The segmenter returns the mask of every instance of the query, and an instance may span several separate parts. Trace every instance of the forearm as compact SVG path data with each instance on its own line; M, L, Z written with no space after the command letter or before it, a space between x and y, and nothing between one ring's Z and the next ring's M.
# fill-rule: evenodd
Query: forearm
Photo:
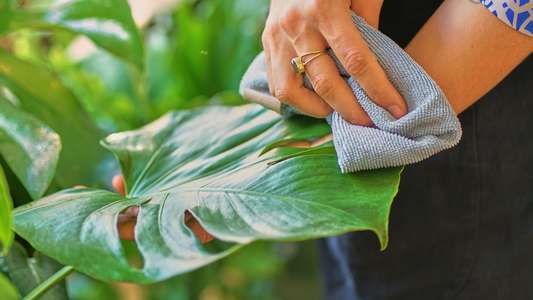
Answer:
M442 89L456 113L462 112L489 91L496 85L533 51L533 38L527 36L506 25L499 20L480 4L473 3L468 0L446 0L429 20L405 49L408 54L427 71Z

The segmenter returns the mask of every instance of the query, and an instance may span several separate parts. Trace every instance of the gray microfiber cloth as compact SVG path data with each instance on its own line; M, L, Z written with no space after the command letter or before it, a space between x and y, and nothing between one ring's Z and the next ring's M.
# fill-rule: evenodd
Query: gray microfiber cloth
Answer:
M419 65L412 60L408 54L389 38L369 25L361 18L352 13L352 17L355 25L382 67L391 82L407 103L408 112L404 117L397 119L372 101L358 83L350 76L330 49L327 52L334 60L341 75L351 88L362 107L367 112L375 127L367 127L354 125L346 121L336 111L326 118L332 129L334 146L338 156L338 163L343 173L362 170L398 166L419 162L443 150L453 147L459 142L462 132L458 118L441 90ZM300 112L293 108L281 103L269 93L263 52L252 63L241 81L240 92L243 97L287 116ZM311 81L304 75L305 87L312 89Z

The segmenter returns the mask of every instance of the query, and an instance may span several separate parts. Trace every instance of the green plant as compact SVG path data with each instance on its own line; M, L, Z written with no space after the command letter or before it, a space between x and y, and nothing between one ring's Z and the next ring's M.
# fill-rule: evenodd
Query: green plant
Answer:
M332 144L309 149L274 147L282 141L306 140L331 132L326 122L303 117L288 120L255 104L235 108L217 107L169 114L139 130L111 135L103 141L103 145L114 153L120 161L127 190L127 197L101 190L67 190L18 208L14 215L14 230L33 244L36 248L58 260L94 277L106 280L121 280L152 283L195 269L219 259L255 240L269 240L292 241L335 235L354 230L372 230L379 236L382 248L386 248L388 214L392 200L397 191L401 167L348 174L340 173ZM121 247L116 225L117 215L131 206L141 206L135 229L137 246L143 257L144 267L140 270L130 265ZM185 211L190 212L209 233L224 241L239 244L221 252L210 253L203 248L184 222Z
M293 244L255 243L241 250L239 255L215 262L253 240L304 240L353 230L368 229L376 231L385 246L388 208L397 187L400 169L374 171L351 175L339 175L331 143L314 149L293 149L280 147L290 140L311 139L329 132L327 124L304 117L288 121L262 108L248 106L234 109L217 107L171 114L163 118L175 125L167 127L159 121L150 127L157 132L156 140L142 139L143 129L131 133L137 140L106 138L106 145L118 156L129 190L128 198L99 190L60 190L81 184L92 187L109 187L110 177L119 171L112 154L97 144L108 133L136 128L173 109L187 109L224 104L237 105L245 103L235 90L246 67L261 49L260 36L268 1L226 0L185 1L174 10L157 16L140 33L133 22L129 6L125 0L69 0L65 1L41 0L23 2L0 0L0 72L0 176L0 206L0 241L4 257L0 256L0 289L13 299L46 297L57 298L57 283L74 268L57 265L43 270L41 262L53 262L46 254L98 278L155 282L213 262L200 270L172 278L148 288L152 299L196 299L207 292L244 299L274 299L272 276L285 272L288 258L271 249ZM183 207L148 200L163 192L170 198L181 198L193 184L215 185L229 179L234 180L239 193L255 203L255 210L262 212L269 201L283 208L276 212L287 231L279 230L280 223L265 223L275 234L243 229L251 226L250 215L213 217L222 207L198 206L185 201ZM75 233L61 237L53 234L80 227L83 221L101 223L87 216L103 208L101 202L112 205L101 218L108 220L89 245L107 253L104 260L117 266L115 275L80 263L82 251L87 251L81 235ZM201 247L182 223L166 218L161 224L178 232L176 236L159 230L159 223L151 219L157 212L181 215L189 209L210 232L231 243L213 242ZM117 240L113 219L122 208L141 204L142 237L136 244ZM83 34L101 49L75 64L67 58L68 47L78 34ZM180 151L156 155L151 151L140 152L133 149L157 145L158 139L183 141L179 149L198 158L192 161L173 159ZM31 201L43 197L49 201L88 195L87 210L68 210L70 206ZM169 250L169 241L179 236L179 244L199 259L187 267L170 268L163 263L181 264L192 257ZM81 291L80 285L93 289L93 299L111 287L78 274L75 288ZM28 252L14 242L10 215L13 203L19 207L15 220L16 231L43 252L35 251L19 236ZM307 200L323 201L327 183L339 200L332 204L316 204ZM138 252L144 255L144 264L155 263L157 267L141 271L132 267L128 261L142 259ZM298 217L306 225L299 228L287 218L298 216L299 209L305 209L311 218ZM23 287L14 273L22 270L33 274L20 276L34 279ZM344 201L346 192L364 190L357 201ZM327 180L309 175L310 169L330 174ZM52 228L42 239L33 236L44 229L36 223ZM145 166L156 163L162 167L137 174ZM210 191L204 200L219 199L221 195ZM321 187L322 191L306 191L305 184ZM291 205L287 197L299 198L300 206ZM67 247L69 252L57 253L57 245ZM4 262L15 257L18 262L10 267ZM226 192L231 180L217 187ZM247 190L263 192L263 196L252 196ZM232 204L245 204L236 195ZM234 223L235 231L223 227ZM55 246L47 238L60 240ZM358 218L353 220L338 209ZM206 133L212 139L198 138ZM28 207L38 204L40 208L32 210ZM67 297L63 288L60 297Z

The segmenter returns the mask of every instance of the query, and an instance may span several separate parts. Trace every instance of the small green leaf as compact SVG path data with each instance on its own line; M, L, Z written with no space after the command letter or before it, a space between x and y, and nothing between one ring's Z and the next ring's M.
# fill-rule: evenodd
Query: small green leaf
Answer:
M56 172L56 181L63 188L79 185L85 185L90 186L97 182L105 171L101 169L103 162L111 156L98 145L98 141L105 135L99 130L86 114L71 91L61 84L56 75L45 68L22 61L4 51L0 50L0 84L9 88L21 103L21 108L33 115L49 126L61 137L62 147L61 154Z
M2 294L2 299L5 300L18 300L20 299L18 293L16 289L6 276L1 272L0 273L0 290Z
M54 175L58 160L61 147L59 136L44 124L33 116L15 107L7 100L0 95L0 153L12 170L23 184L33 199L36 199L42 196L48 187Z
M120 162L126 183L128 198L106 191L90 189L73 189L60 192L16 209L14 216L14 227L17 233L28 240L35 248L65 264L71 265L90 276L105 280L119 280L153 283L203 266L230 254L244 245L256 240L296 241L335 235L354 230L370 230L376 233L384 249L387 244L388 217L392 200L398 190L400 167L347 174L341 174L330 145L309 149L274 148L260 155L267 146L280 141L303 136L306 130L321 136L332 132L324 121L306 117L286 119L256 104L237 107L216 107L170 113L139 130L110 135L102 143L116 155ZM118 237L117 215L130 206L141 206L135 228L136 244L145 261L142 269L135 269L128 262ZM212 253L203 248L191 230L184 223L185 212L190 212L208 233L223 241L237 244L222 252Z
M25 296L29 294L42 283L47 279L52 276L63 267L63 266L40 252L36 257L29 258L24 248L19 243L15 242L10 252L5 258L5 264L7 267L8 273L13 283L22 296ZM44 300L69 300L66 291L66 283L63 281L54 286L39 299Z
M11 211L13 210L13 206L12 199L10 194L9 189L2 167L0 165L0 247L2 251L2 255L6 255L10 248L12 244L14 239L14 235L13 231L11 227Z
M97 45L119 57L129 61L141 69L144 69L144 46L139 32L133 20L130 6L126 0L65 0L46 7L30 8L26 10L14 10L11 25L12 29L33 27L38 28L60 27L78 33L86 35Z

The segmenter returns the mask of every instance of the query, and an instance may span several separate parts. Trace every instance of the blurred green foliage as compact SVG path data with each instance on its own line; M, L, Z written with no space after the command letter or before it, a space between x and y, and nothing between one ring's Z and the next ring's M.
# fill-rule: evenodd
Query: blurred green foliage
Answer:
M151 121L172 109L185 109L210 105L236 105L245 103L236 91L242 76L248 65L262 49L260 38L266 16L268 1L222 0L205 0L195 2L181 1L175 10L156 14L142 30L145 36L145 44L147 55L147 73L142 73L136 68L106 52L97 50L78 62L74 62L68 57L69 47L75 38L73 34L64 32L54 33L47 37L50 41L51 45L42 45L42 38L35 38L35 33L28 33L16 44L15 51L19 57L40 57L62 78L62 82L74 91L98 125L108 133L136 128ZM40 54L30 53L40 48Z
M238 105L245 102L237 92L240 79L249 64L262 49L260 37L268 10L269 0L182 0L159 10L141 28L141 37L144 42L146 68L139 68L139 57L133 59L134 63L127 62L97 47L91 51L91 42L84 41L77 32L48 28L44 30L20 29L0 39L0 47L17 58L46 69L57 75L60 82L73 93L78 102L103 132L110 133L133 129L148 123L171 109L184 109L212 105ZM71 299L146 299L155 300L174 299L227 300L252 299L256 300L301 299L311 300L320 298L314 241L301 243L280 243L258 242L245 247L237 254L193 272L149 286L125 285L121 283L100 282L78 273L69 276L67 286ZM16 195L28 195L10 171L6 171L16 206L27 201ZM0 34L7 31L9 26L8 0L0 0ZM19 1L19 5L47 5L58 0ZM135 261L135 247L126 243L126 249ZM224 246L215 241L208 245L215 251ZM59 188L54 181L49 191ZM2 166L7 166L1 157Z

